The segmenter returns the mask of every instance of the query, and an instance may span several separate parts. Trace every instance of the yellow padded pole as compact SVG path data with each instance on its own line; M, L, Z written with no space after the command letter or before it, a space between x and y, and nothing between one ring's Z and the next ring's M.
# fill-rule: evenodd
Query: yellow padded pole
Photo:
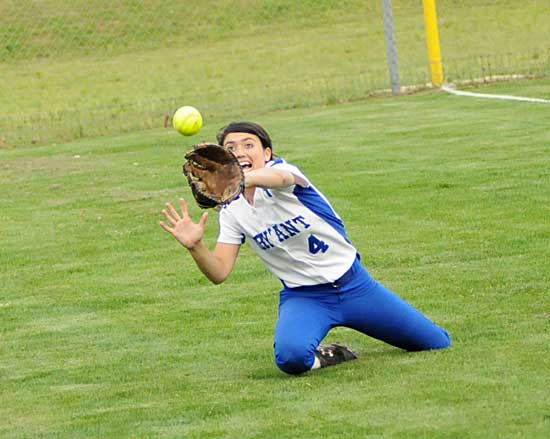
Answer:
M441 86L443 83L443 69L442 65L436 11L436 0L423 0L423 8L428 55L431 75L432 84L436 86Z

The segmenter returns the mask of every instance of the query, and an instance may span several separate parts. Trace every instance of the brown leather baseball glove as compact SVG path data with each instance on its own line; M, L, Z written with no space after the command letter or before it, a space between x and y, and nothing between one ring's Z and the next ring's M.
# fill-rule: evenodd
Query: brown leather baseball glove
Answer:
M244 174L236 156L231 152L219 145L210 143L194 144L194 149L185 155L186 161L183 165L183 172L186 176L197 204L202 208L212 208L229 203L238 197L244 190Z

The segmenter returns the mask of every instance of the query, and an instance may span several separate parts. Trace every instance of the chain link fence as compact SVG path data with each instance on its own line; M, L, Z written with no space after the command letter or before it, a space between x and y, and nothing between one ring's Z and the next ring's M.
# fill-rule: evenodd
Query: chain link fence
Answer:
M0 0L0 147L65 141L87 136L108 135L127 131L168 126L170 116L179 105L194 105L200 109L206 120L243 117L252 118L263 112L357 100L390 88L380 0L195 0L166 2L158 0ZM545 76L550 74L550 0L479 0L439 0L437 4L444 70L448 80L466 80L515 74ZM398 54L401 86L422 86L430 81L426 52L421 0L393 0L393 17Z

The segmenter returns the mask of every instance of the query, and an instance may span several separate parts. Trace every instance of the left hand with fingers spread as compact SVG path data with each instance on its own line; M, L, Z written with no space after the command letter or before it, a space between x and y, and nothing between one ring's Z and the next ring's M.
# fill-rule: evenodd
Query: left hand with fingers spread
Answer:
M166 203L166 208L161 211L169 224L160 220L160 225L165 231L169 233L184 247L188 250L199 268L207 278L216 284L223 282L229 275L235 262L239 249L239 245L223 244L217 244L213 252L208 249L202 240L204 233L208 213L204 211L198 223L193 222L188 213L184 198L180 198L181 215L170 203Z
M169 233L184 247L191 250L201 242L204 232L205 225L207 218L207 212L203 213L198 223L193 222L188 213L184 198L180 198L181 216L171 203L166 203L166 208L162 210L162 213L169 223L169 225L162 221L160 222L160 226Z

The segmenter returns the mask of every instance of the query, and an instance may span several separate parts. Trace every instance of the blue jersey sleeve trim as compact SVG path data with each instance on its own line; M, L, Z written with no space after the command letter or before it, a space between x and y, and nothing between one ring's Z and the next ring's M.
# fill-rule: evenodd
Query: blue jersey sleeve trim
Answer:
M278 164L283 163L283 159L282 158L279 158L275 159L273 162L272 160L271 166Z
M339 233L340 233L349 244L350 242L346 234L344 225L341 219L337 217L337 216L332 208L322 196L311 186L303 187L296 185L293 191L294 194L302 204L330 225Z

